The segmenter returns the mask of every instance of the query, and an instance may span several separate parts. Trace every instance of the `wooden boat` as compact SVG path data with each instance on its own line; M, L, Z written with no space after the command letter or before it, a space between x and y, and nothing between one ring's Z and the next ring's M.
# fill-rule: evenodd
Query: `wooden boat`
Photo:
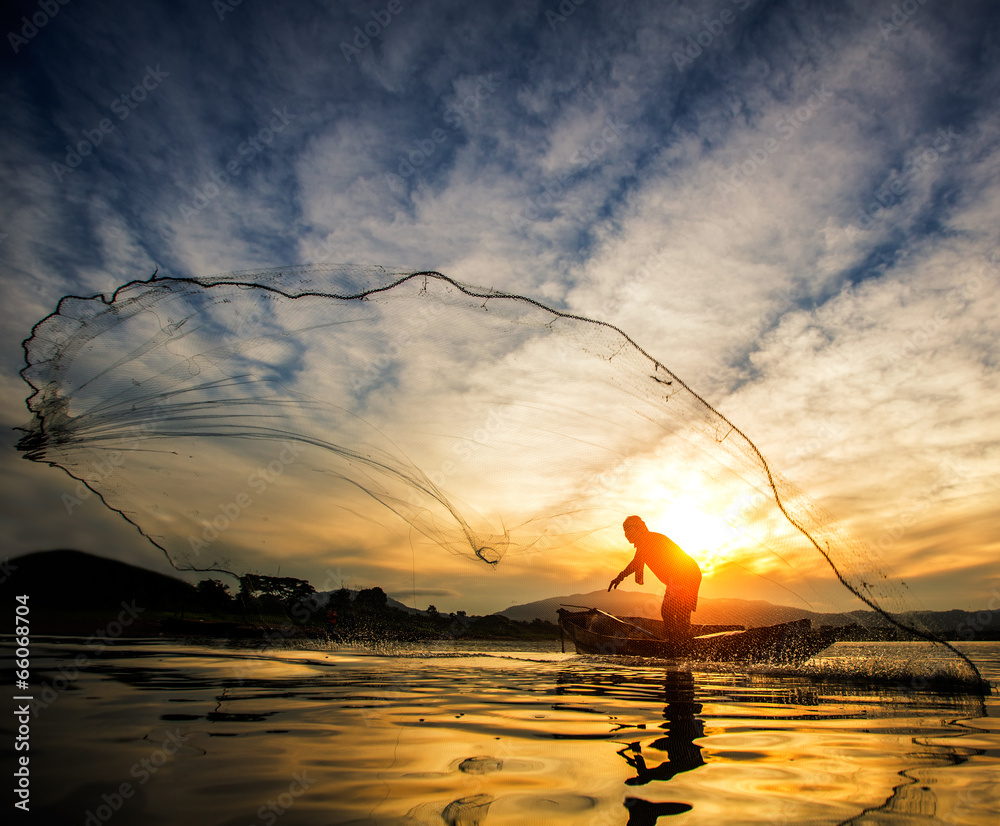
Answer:
M827 626L814 630L807 619L765 627L748 629L739 625L691 626L693 637L689 640L665 640L662 620L629 617L619 618L595 608L573 612L560 607L558 611L561 632L572 640L578 653L726 662L734 661L785 664L798 664L833 644L844 630Z

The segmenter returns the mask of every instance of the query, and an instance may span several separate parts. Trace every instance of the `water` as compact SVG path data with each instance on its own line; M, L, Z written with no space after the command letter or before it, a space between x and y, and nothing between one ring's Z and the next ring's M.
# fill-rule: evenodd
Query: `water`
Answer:
M275 650L158 640L122 641L99 657L82 639L34 640L35 695L82 655L77 679L67 679L31 723L32 823L219 826L373 823L386 824L724 824L1000 823L1000 699L935 692L858 676L912 659L917 643L837 645L798 672L688 669L560 653L558 644L455 643L379 652L321 647ZM990 681L1000 681L1000 643L962 644Z

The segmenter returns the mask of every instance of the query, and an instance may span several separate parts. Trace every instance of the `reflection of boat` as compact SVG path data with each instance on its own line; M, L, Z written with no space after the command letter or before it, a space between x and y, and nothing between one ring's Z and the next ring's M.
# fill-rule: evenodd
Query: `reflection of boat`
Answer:
M573 612L562 608L558 610L560 630L574 642L577 653L632 656L710 661L766 662L788 664L800 663L834 643L844 629L825 626L817 630L812 629L810 620L806 619L766 627L747 629L741 626L691 626L693 638L689 640L664 640L663 621L646 618L629 617L619 618L595 608Z

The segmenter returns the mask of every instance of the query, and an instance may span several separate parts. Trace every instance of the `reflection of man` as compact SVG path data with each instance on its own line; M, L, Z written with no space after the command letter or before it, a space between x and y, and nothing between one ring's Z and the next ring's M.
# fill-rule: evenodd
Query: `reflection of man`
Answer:
M657 766L649 767L643 756L641 742L633 743L618 752L637 773L636 777L625 780L628 786L640 786L653 781L669 781L680 773L695 770L704 764L698 739L704 736L704 722L695 716L702 711L702 704L697 702L694 682L691 672L670 670L666 672L665 695L667 703L663 713L665 720L659 727L667 730L666 736L648 744L651 749L666 753L668 759ZM641 798L627 797L624 802L629 811L629 826L653 826L659 818L683 813L692 810L692 805L676 802L651 802ZM664 790L658 789L656 794L661 795Z
M700 746L695 740L704 736L704 722L695 715L702 711L702 704L695 701L695 687L691 673L684 671L667 671L665 689L667 704L663 712L665 720L659 727L667 730L667 734L646 746L667 755L667 761L652 767L646 764L641 742L635 742L618 752L637 772L637 776L626 781L627 785L642 785L654 780L667 781L680 773L690 771L704 765ZM632 752L631 758L627 753Z
M661 613L665 628L665 639L690 638L690 616L697 606L697 598L702 576L696 561L665 535L649 531L642 519L637 516L629 516L623 523L625 537L636 547L636 553L629 565L610 583L608 590L615 588L627 577L635 573L636 584L643 584L644 565L648 567L666 587Z

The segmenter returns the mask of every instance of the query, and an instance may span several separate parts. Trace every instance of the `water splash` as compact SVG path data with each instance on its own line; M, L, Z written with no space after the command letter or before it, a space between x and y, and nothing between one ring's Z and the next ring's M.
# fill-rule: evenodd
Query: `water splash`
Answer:
M26 458L60 467L135 526L180 569L220 570L348 554L359 546L387 549L404 536L430 566L441 549L495 568L509 555L533 555L543 564L575 554L584 567L620 544L620 519L630 513L658 514L685 548L711 535L699 558L704 568L733 584L796 593L804 603L830 605L831 584L851 594L901 630L947 647L966 669L976 670L964 655L900 614L909 606L905 588L878 569L875 555L775 472L745 433L621 330L609 324L550 308L531 298L463 285L437 272L410 273L377 268L314 266L198 278L158 277L127 283L109 297L65 297L24 343L31 419L19 444Z

